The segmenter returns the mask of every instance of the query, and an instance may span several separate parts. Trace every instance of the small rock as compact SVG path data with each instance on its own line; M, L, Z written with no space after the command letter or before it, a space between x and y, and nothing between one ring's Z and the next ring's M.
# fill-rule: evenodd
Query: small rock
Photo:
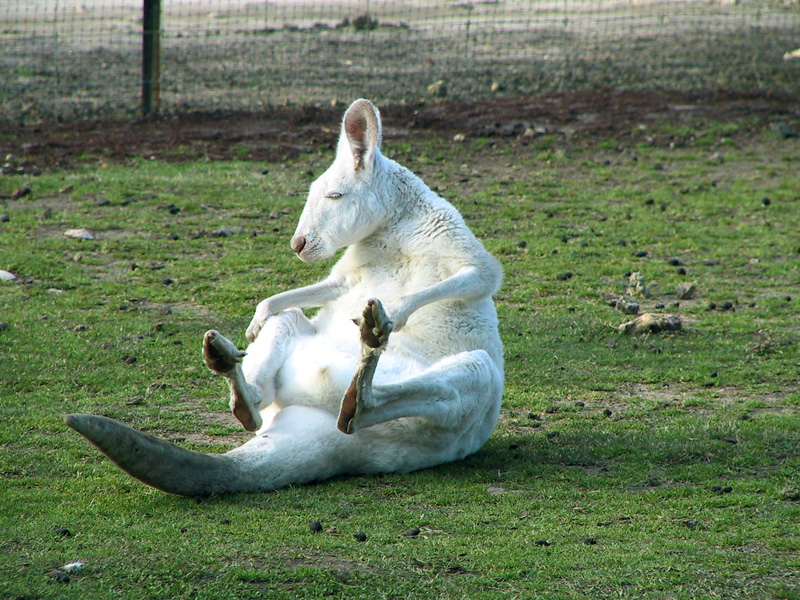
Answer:
M717 306L720 310L725 311L731 310L734 306L732 302L728 301L726 301L721 303Z
M65 231L64 234L67 237L84 240L94 240L95 238L93 234L88 230L84 228L80 229L73 229Z
M220 524L223 525L230 525L231 523L230 519L224 518L220 520Z
M161 382L157 382L149 385L146 392L147 395L151 395L156 392L166 389L167 384Z
M108 206L111 204L109 200L107 199L102 199L98 201L97 200L96 206L101 207Z
M12 281L16 279L18 277L12 273L4 270L0 270L0 280L3 281Z
M517 243L517 247L520 248L526 248L527 244L528 243L524 240L522 240Z
M310 522L309 527L309 528L312 533L320 533L323 531L323 527L321 522L317 520L315 520Z
M763 197L761 201L762 205L767 206L771 205L771 201L769 197Z
M650 296L650 292L646 286L644 276L639 272L634 272L629 277L629 282L627 290L627 295L634 297L640 297L647 298ZM637 311L638 313L638 306Z
M234 235L243 233L244 229L239 226L226 226L220 228L213 231L209 234L212 237L229 237Z
M603 410L603 414L605 417L609 417L612 416L613 412L609 409L607 408Z
M572 278L573 276L574 275L570 272L566 272L558 274L557 273L556 279L560 281L566 281Z
M772 126L773 130L777 132L783 139L796 138L798 135L797 130L792 126L788 124L784 124L775 124ZM788 55L795 55L800 56L800 52L796 50L792 53L786 53L783 58L786 60Z
M168 277L166 277L162 279L161 282L163 285L172 285L174 282L175 281Z
M361 532L354 534L354 538L359 542L365 542L367 539L367 535L362 532Z
M48 576L54 579L56 583L63 584L69 584L71 580L68 574L60 570L55 570L48 572Z
M0 331L2 331L8 329L9 325L7 322L0 322Z
M26 184L20 188L17 188L12 194L12 199L17 200L31 194L32 190L31 186Z
M680 282L676 287L676 294L678 298L683 300L690 299L693 297L696 290L695 284L688 282Z
M60 570L66 573L71 573L69 574L77 573L85 567L85 563L81 561L75 561L67 564L61 567L60 566Z
M798 488L789 486L781 490L780 495L781 499L787 501L800 501L800 491Z
M2 214L0 214L0 222L8 222L10 221L10 217L8 214L4 213Z
M136 356L124 355L122 358L123 362L127 363L128 364L134 364L137 360Z
M459 133L459 134L454 135L453 140L453 142L457 143L461 143L464 142L466 138L464 134Z
M627 334L650 333L660 333L666 331L680 331L682 327L681 319L677 316L648 313L644 313L632 321L621 324L618 328L618 332Z
M446 85L443 80L439 80L427 86L427 92L429 96L441 98L447 96L447 89Z
M418 528L412 528L403 533L403 537L416 537L420 534L421 530Z
M626 314L638 314L639 310L639 303L633 299L623 296L616 303L616 309Z

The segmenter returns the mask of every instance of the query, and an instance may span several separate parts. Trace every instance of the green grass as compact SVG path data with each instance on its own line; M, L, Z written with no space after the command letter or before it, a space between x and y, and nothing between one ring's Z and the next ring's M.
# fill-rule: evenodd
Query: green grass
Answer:
M226 414L226 392L199 359L201 335L213 326L240 343L257 301L273 293L321 278L330 265L302 265L287 247L310 180L327 166L329 153L306 155L290 164L135 161L105 164L103 157L86 156L80 166L31 178L0 177L0 195L30 182L32 195L0 205L10 221L0 224L0 267L19 276L0 287L0 412L0 595L4 598L680 598L800 598L800 504L783 490L800 487L800 352L800 201L798 144L736 123L717 123L697 130L663 127L680 144L622 147L614 140L539 138L526 143L478 140L456 145L437 139L386 143L385 151L418 172L461 210L471 227L505 266L505 284L497 299L507 360L507 386L500 426L484 449L464 461L411 475L349 478L271 493L214 497L200 504L152 490L126 476L62 423L65 412L103 413L198 450L221 452L246 439ZM681 315L684 331L626 338L615 329L628 318L607 304L625 292L628 272L641 271L652 292L642 309ZM48 573L76 559L87 563L65 586ZM96 234L93 242L65 238L62 232L83 226ZM678 300L674 288L686 280L698 286L694 299ZM224 225L245 230L228 238L209 235ZM323 522L323 533L310 532L311 520Z

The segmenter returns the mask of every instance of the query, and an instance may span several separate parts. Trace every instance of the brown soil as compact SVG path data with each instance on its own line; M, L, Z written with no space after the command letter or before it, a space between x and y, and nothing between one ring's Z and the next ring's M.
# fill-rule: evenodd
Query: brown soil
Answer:
M797 128L800 123L800 96L781 96L766 94L722 94L703 97L687 93L608 91L588 91L471 103L437 102L382 107L386 138L433 135L449 139L460 133L467 139L478 137L501 137L510 140L522 139L529 128L528 136L548 134L576 140L588 140L596 136L619 140L620 144L636 143L648 135L648 124L685 123L697 120L745 122L755 127L781 123ZM11 154L24 163L50 170L68 167L87 156L100 156L111 161L134 157L154 157L160 160L227 159L231 158L271 162L284 161L335 142L344 105L329 106L279 107L262 113L186 114L149 120L88 120L64 122L44 122L7 131L0 143L1 157ZM660 142L669 143L670 137L665 134Z

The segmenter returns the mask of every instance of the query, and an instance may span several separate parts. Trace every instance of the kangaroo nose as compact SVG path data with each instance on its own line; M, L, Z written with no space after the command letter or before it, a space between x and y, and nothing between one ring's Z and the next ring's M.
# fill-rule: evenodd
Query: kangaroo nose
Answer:
M301 235L299 235L292 238L291 245L296 254L300 254L305 247L306 247L307 241L305 237Z

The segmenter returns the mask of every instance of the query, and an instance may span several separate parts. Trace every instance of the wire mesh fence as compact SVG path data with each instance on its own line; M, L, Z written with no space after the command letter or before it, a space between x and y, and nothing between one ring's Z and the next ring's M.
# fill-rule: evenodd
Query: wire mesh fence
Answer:
M161 4L161 107L163 111L259 110L274 104L324 102L368 96L380 102L413 102L430 95L467 100L592 88L665 89L703 92L716 90L800 92L800 60L790 53L800 47L800 0L338 0L164 0ZM142 61L142 0L0 0L0 119L56 118L133 114L141 109Z

